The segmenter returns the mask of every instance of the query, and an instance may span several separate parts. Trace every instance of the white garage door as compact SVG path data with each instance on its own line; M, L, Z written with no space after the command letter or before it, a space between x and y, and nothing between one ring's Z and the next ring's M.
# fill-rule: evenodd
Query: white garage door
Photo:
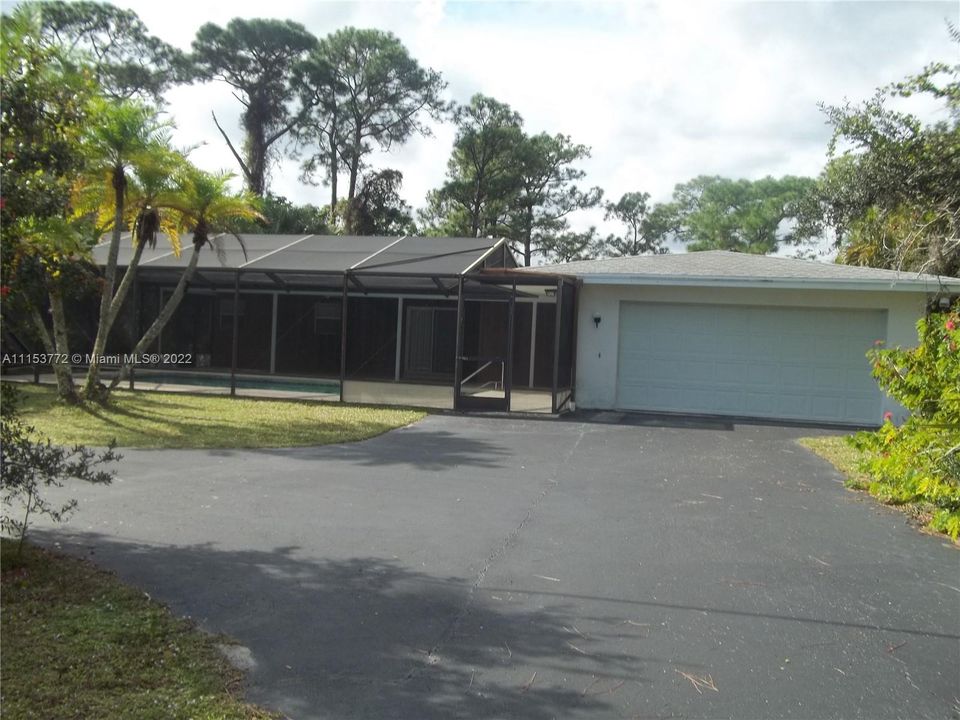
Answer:
M717 305L695 305L621 302L620 313L617 402L621 409L715 414L850 423L874 424L880 421L881 396L864 353L879 339L885 338L886 311L792 308Z

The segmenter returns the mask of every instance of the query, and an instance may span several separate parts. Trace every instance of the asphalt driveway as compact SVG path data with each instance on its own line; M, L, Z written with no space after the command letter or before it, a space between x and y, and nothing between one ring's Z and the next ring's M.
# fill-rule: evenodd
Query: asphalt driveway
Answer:
M844 489L836 471L793 441L817 431L766 426L658 422L636 418L633 424L431 416L419 424L363 443L307 449L243 451L127 451L114 486L72 488L82 507L70 524L40 536L93 559L210 630L230 634L250 650L249 698L296 718L947 718L960 714L960 553L943 540L909 528L902 515Z

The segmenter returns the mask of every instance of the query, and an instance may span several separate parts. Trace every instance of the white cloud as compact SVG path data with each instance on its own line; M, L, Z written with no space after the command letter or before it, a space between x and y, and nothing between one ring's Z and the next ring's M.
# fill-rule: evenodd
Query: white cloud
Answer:
M657 199L667 199L674 185L699 174L751 177L787 174L816 174L821 167L829 131L815 105L867 98L878 87L915 71L931 60L953 57L943 19L958 19L956 3L872 3L542 2L520 3L442 2L325 2L280 0L267 4L246 0L225 5L203 1L192 3L189 15L147 0L118 3L134 8L154 33L185 48L202 22L226 23L232 16L269 16L297 20L319 36L348 24L385 29L396 33L420 62L443 72L451 99L464 103L476 91L495 96L521 112L530 131L563 132L593 148L593 156L585 165L588 183L602 186L611 198L632 190L647 190ZM212 85L172 90L169 109L177 119L181 144L207 143L194 152L195 161L207 167L237 167L209 118L211 108L239 142L239 107L224 86ZM428 190L442 182L453 136L451 126L439 126L433 138L419 138L374 159L374 164L399 168L405 176L404 195L416 208ZM328 191L300 184L296 162L285 160L273 173L272 189L298 202L323 203ZM578 225L602 222L602 215L594 212L576 219Z

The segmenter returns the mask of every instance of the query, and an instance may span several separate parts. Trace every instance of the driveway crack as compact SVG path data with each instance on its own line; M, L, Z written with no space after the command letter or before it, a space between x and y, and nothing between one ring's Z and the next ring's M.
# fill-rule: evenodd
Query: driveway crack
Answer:
M456 614L443 630L435 644L429 649L425 665L417 664L405 675L404 680L412 680L424 667L437 664L440 660L439 654L442 647L453 634L472 609L478 588L482 585L486 575L492 566L504 557L507 552L516 542L520 534L532 518L535 512L558 483L557 477L573 455L586 434L586 425L579 424L577 440L571 444L558 463L554 472L547 479L545 485L529 506L519 524L493 549L476 575Z

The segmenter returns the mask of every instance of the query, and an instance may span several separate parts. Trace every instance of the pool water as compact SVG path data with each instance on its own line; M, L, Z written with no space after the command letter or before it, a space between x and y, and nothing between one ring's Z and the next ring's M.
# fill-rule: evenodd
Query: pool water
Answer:
M283 391L340 395L339 383L323 380L263 378L237 377L235 386L240 389L274 390ZM186 385L230 389L230 376L148 371L137 371L134 376L135 386L137 382L149 383Z

